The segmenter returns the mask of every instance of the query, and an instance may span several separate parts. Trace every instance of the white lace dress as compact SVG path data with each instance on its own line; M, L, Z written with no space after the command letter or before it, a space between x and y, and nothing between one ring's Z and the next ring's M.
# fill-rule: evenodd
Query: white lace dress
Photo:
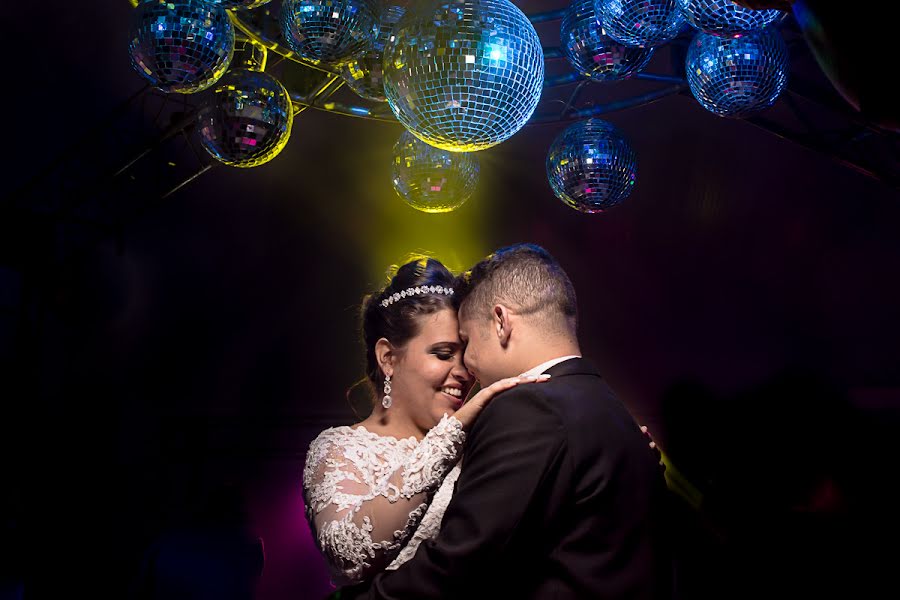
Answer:
M329 563L334 584L341 585L367 580L384 569L394 569L413 556L420 542L436 535L459 473L459 461L465 436L459 420L446 416L419 441L413 437L402 439L378 435L363 428L337 427L323 431L310 445L303 475L306 514L320 548Z

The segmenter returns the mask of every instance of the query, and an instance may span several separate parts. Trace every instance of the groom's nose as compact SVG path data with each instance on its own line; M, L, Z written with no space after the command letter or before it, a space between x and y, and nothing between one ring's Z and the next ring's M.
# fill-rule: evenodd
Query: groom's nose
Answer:
M452 375L456 378L460 380L467 380L471 378L471 375L464 363L462 356L460 355L459 359L455 363L451 371Z
M477 377L475 373L468 362L465 359L465 354L463 357L463 367L467 372L472 379L477 379Z

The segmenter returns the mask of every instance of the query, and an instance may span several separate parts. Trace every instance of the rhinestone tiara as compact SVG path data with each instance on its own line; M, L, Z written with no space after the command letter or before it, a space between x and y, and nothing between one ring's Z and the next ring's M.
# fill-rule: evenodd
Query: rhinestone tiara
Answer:
M401 299L418 295L431 294L443 294L448 296L452 296L454 292L453 288L449 288L438 285L436 286L426 286L412 287L393 294L381 301L382 307L387 307Z

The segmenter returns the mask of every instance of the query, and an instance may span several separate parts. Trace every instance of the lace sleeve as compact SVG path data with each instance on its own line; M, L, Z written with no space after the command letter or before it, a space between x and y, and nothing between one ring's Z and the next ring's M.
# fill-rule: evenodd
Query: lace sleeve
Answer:
M338 585L362 581L385 569L405 545L421 520L435 491L458 460L465 435L458 419L446 416L419 442L381 437L365 431L342 428L325 431L310 446L303 478L308 519L315 532L317 541L330 566L335 581Z

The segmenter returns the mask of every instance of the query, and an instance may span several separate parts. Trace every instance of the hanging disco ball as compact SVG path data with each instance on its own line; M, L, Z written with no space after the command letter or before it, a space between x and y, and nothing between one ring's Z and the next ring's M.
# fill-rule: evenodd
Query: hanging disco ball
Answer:
M571 208L586 213L602 212L624 201L631 192L635 182L636 172L636 154L620 131L611 123L596 118L577 122L566 129L554 140L547 155L546 168L549 182L555 195Z
M240 8L249 10L261 6L270 2L272 0L203 0L211 4L216 4L228 9Z
M386 5L382 10L379 20L379 32L374 41L371 49L365 52L361 57L349 61L344 65L341 75L349 87L362 98L379 102L385 102L384 85L383 50L390 37L393 26L398 22L407 9L400 5Z
M359 58L350 61L343 66L341 75L347 85L359 96L365 99L377 102L385 102L383 62L381 54L373 51L369 51Z
M770 106L775 102L786 86L789 65L787 47L778 32L772 28L735 37L721 37L698 32L689 46L686 58L686 76L692 93L704 108L720 116L740 118Z
M566 11L561 23L560 36L565 55L572 67L583 77L596 81L625 80L645 67L653 53L653 49L626 46L615 41L604 34L594 9L594 0L574 0Z
M477 184L479 172L479 162L475 154L450 151L433 147L416 138L409 131L404 131L394 146L393 151L392 180L393 186L402 199L415 209L430 213L443 213L452 211L460 207L471 195Z
M401 123L417 137L431 145L453 151L478 151L495 145L514 135L531 116L540 98L544 73L543 55L540 41L534 28L522 12L508 0L441 0L437 2L421 2L407 12L394 29L393 38L384 50L385 94L393 112Z
M232 69L219 81L212 98L199 114L198 129L203 147L218 161L233 167L255 167L271 160L280 153L287 143L291 132L293 116L293 108L287 91L279 81L264 72L246 69Z
M143 0L134 12L129 49L133 68L154 86L165 92L194 93L209 88L224 74L230 63L234 48L234 30L230 17L225 9L200 0Z
M680 8L688 23L698 30L715 35L733 35L746 32L763 29L783 15L782 11L770 9L766 10L755 10L742 7L730 0L678 0Z
M377 21L374 6L374 0L284 0L281 11L282 28L284 37L290 47L302 57L310 60L339 64L358 56L370 48L377 33Z
M676 0L594 0L596 13L603 26L605 34L617 41L628 46L653 47L666 43L676 37L684 25L684 18Z

